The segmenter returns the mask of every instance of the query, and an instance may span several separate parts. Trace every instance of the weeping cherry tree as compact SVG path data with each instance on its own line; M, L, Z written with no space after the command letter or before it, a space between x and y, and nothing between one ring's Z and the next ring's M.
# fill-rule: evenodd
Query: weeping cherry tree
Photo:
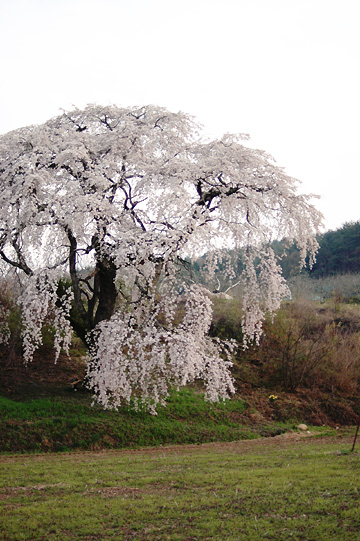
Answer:
M212 401L229 396L234 390L230 369L233 344L210 338L208 332L212 316L212 302L208 290L189 279L183 269L184 261L203 253L214 254L208 265L210 280L217 252L225 248L242 248L245 254L243 310L244 348L249 341L260 339L263 315L276 311L288 291L270 244L272 239L286 237L298 244L303 265L308 253L312 262L317 248L315 237L321 223L321 214L310 204L310 196L297 195L298 181L286 175L266 153L243 146L246 136L226 135L218 140L208 141L201 138L201 130L192 117L153 106L130 108L90 106L84 109L66 112L42 125L25 127L0 136L0 255L2 268L14 269L22 285L20 300L23 317L22 341L25 362L31 361L42 340L41 327L50 320L55 330L56 359L62 349L68 352L73 329L85 341L89 352L87 379L103 407L116 408L124 402L142 403L155 413L157 405L164 403L170 386L181 386L198 379L204 382L207 399Z

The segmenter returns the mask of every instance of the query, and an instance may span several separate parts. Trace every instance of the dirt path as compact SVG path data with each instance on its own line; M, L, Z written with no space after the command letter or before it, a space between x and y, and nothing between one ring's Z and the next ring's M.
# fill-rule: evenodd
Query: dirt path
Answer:
M299 433L295 432L289 432L273 437L267 437L250 440L245 440L230 442L219 442L190 445L173 445L151 448L115 450L110 452L125 454L131 454L142 453L140 454L173 453L180 454L201 452L226 451L243 452L255 450L257 448L273 446L280 447L285 447L289 445L297 444L316 443L325 445L331 443L337 442L352 445L353 441L353 436L344 435L340 434L336 436L327 436L319 437L315 434L310 432ZM360 442L358 442L359 447L360 449Z
M315 443L321 445L327 445L333 443L346 444L351 449L354 440L355 428L354 429L354 434L349 436L349 428L345 431L341 431L335 436L318 436L314 433L308 432L289 432L273 437L260 438L252 440L245 440L230 442L220 442L200 444L184 445L172 445L156 447L132 449L90 451L78 451L66 453L50 453L35 455L0 455L0 463L17 460L23 461L25 457L30 457L35 460L46 460L51 456L53 460L58 458L60 460L67 456L71 455L72 459L83 461L92 460L97 457L104 457L107 455L155 455L174 454L178 455L195 453L216 452L225 452L244 453L267 447L283 447L298 445L305 445L311 443ZM355 450L360 452L360 438L357 442Z

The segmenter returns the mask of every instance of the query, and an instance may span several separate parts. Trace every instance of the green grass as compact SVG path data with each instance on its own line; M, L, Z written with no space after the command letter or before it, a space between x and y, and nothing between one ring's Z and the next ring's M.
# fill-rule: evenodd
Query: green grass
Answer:
M311 541L332 539L352 541L357 538L360 527L360 517L358 509L360 478L358 453L348 453L351 444L330 438L326 441L306 440L295 443L271 440L272 444L248 442L185 448L178 447L147 451L56 454L0 457L0 536L4 541L113 539L118 540L206 540L210 539L225 540L293 539Z
M136 412L127 406L116 412L103 410L98 406L91 407L91 396L86 393L70 393L66 396L40 398L35 400L15 401L0 396L0 452L32 452L81 450L95 450L103 448L134 448L172 444L202 443L216 441L231 441L281 433L294 426L294 422L285 423L271 422L258 426L250 426L245 416L248 407L245 401L239 399L216 404L210 404L204 401L202 396L191 390L183 390L171 393L166 408L161 409L156 417L146 412Z

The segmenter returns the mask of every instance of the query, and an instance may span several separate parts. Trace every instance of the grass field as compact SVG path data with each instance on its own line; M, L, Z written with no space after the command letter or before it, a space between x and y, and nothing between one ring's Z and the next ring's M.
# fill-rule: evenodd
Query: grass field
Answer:
M0 538L5 541L58 540L177 540L228 540L291 539L311 541L359 539L360 523L360 489L359 452L351 452L352 437L340 437L305 438L297 434L286 434L272 438L230 443L164 447L156 449L58 454L9 455L0 457L0 503L1 507Z
M205 403L198 385L171 392L165 409L160 408L157 417L124 406L117 412L91 406L92 396L83 390L73 391L68 383L74 376L81 379L84 369L82 351L75 352L72 359L62 357L56 368L51 357L44 349L33 363L25 367L21 359L2 354L0 360L0 541L133 540L253 540L360 541L360 435L355 451L351 452L355 429L345 427L358 422L359 415L357 372L354 377L337 365L324 375L335 374L351 384L348 391L325 387L301 388L291 393L272 383L262 381L263 365L260 357L238 360L234 373L238 380L238 393L233 400L215 404ZM346 325L335 326L342 354L339 358L356 364L358 342L350 343ZM296 427L300 422L309 425L311 434L299 432ZM344 342L348 343L350 357L345 356ZM344 327L344 337L338 335ZM274 393L277 400L269 400Z

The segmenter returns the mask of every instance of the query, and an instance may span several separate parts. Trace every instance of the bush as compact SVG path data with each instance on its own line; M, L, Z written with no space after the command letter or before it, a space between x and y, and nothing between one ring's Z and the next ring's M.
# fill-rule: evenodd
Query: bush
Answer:
M261 344L262 376L270 383L292 392L298 387L309 383L311 378L318 367L330 353L331 345L328 341L322 339L323 332L327 330L323 318L319 318L308 302L298 302L286 303L279 311L273 320L269 319L264 324L264 334Z
M318 388L328 392L340 392L349 395L355 395L360 383L360 310L354 306L340 305L339 310L335 313L331 307L319 307L316 303L303 300L298 300L284 304L273 320L269 319L264 323L264 334L259 348L255 349L260 367L259 376L262 385L275 386L293 392L299 387L312 388Z
M241 324L242 314L239 299L230 300L221 298L214 298L214 314L210 334L223 339L235 339L241 344L234 362L233 373L238 385L247 384L256 387L275 388L293 392L299 388L318 389L328 393L341 393L347 396L355 396L360 386L360 307L353 304L338 303L335 311L333 300L321 304L302 298L285 302L272 320L270 316L264 323L264 332L259 346L254 345L244 351L241 347L242 337Z

